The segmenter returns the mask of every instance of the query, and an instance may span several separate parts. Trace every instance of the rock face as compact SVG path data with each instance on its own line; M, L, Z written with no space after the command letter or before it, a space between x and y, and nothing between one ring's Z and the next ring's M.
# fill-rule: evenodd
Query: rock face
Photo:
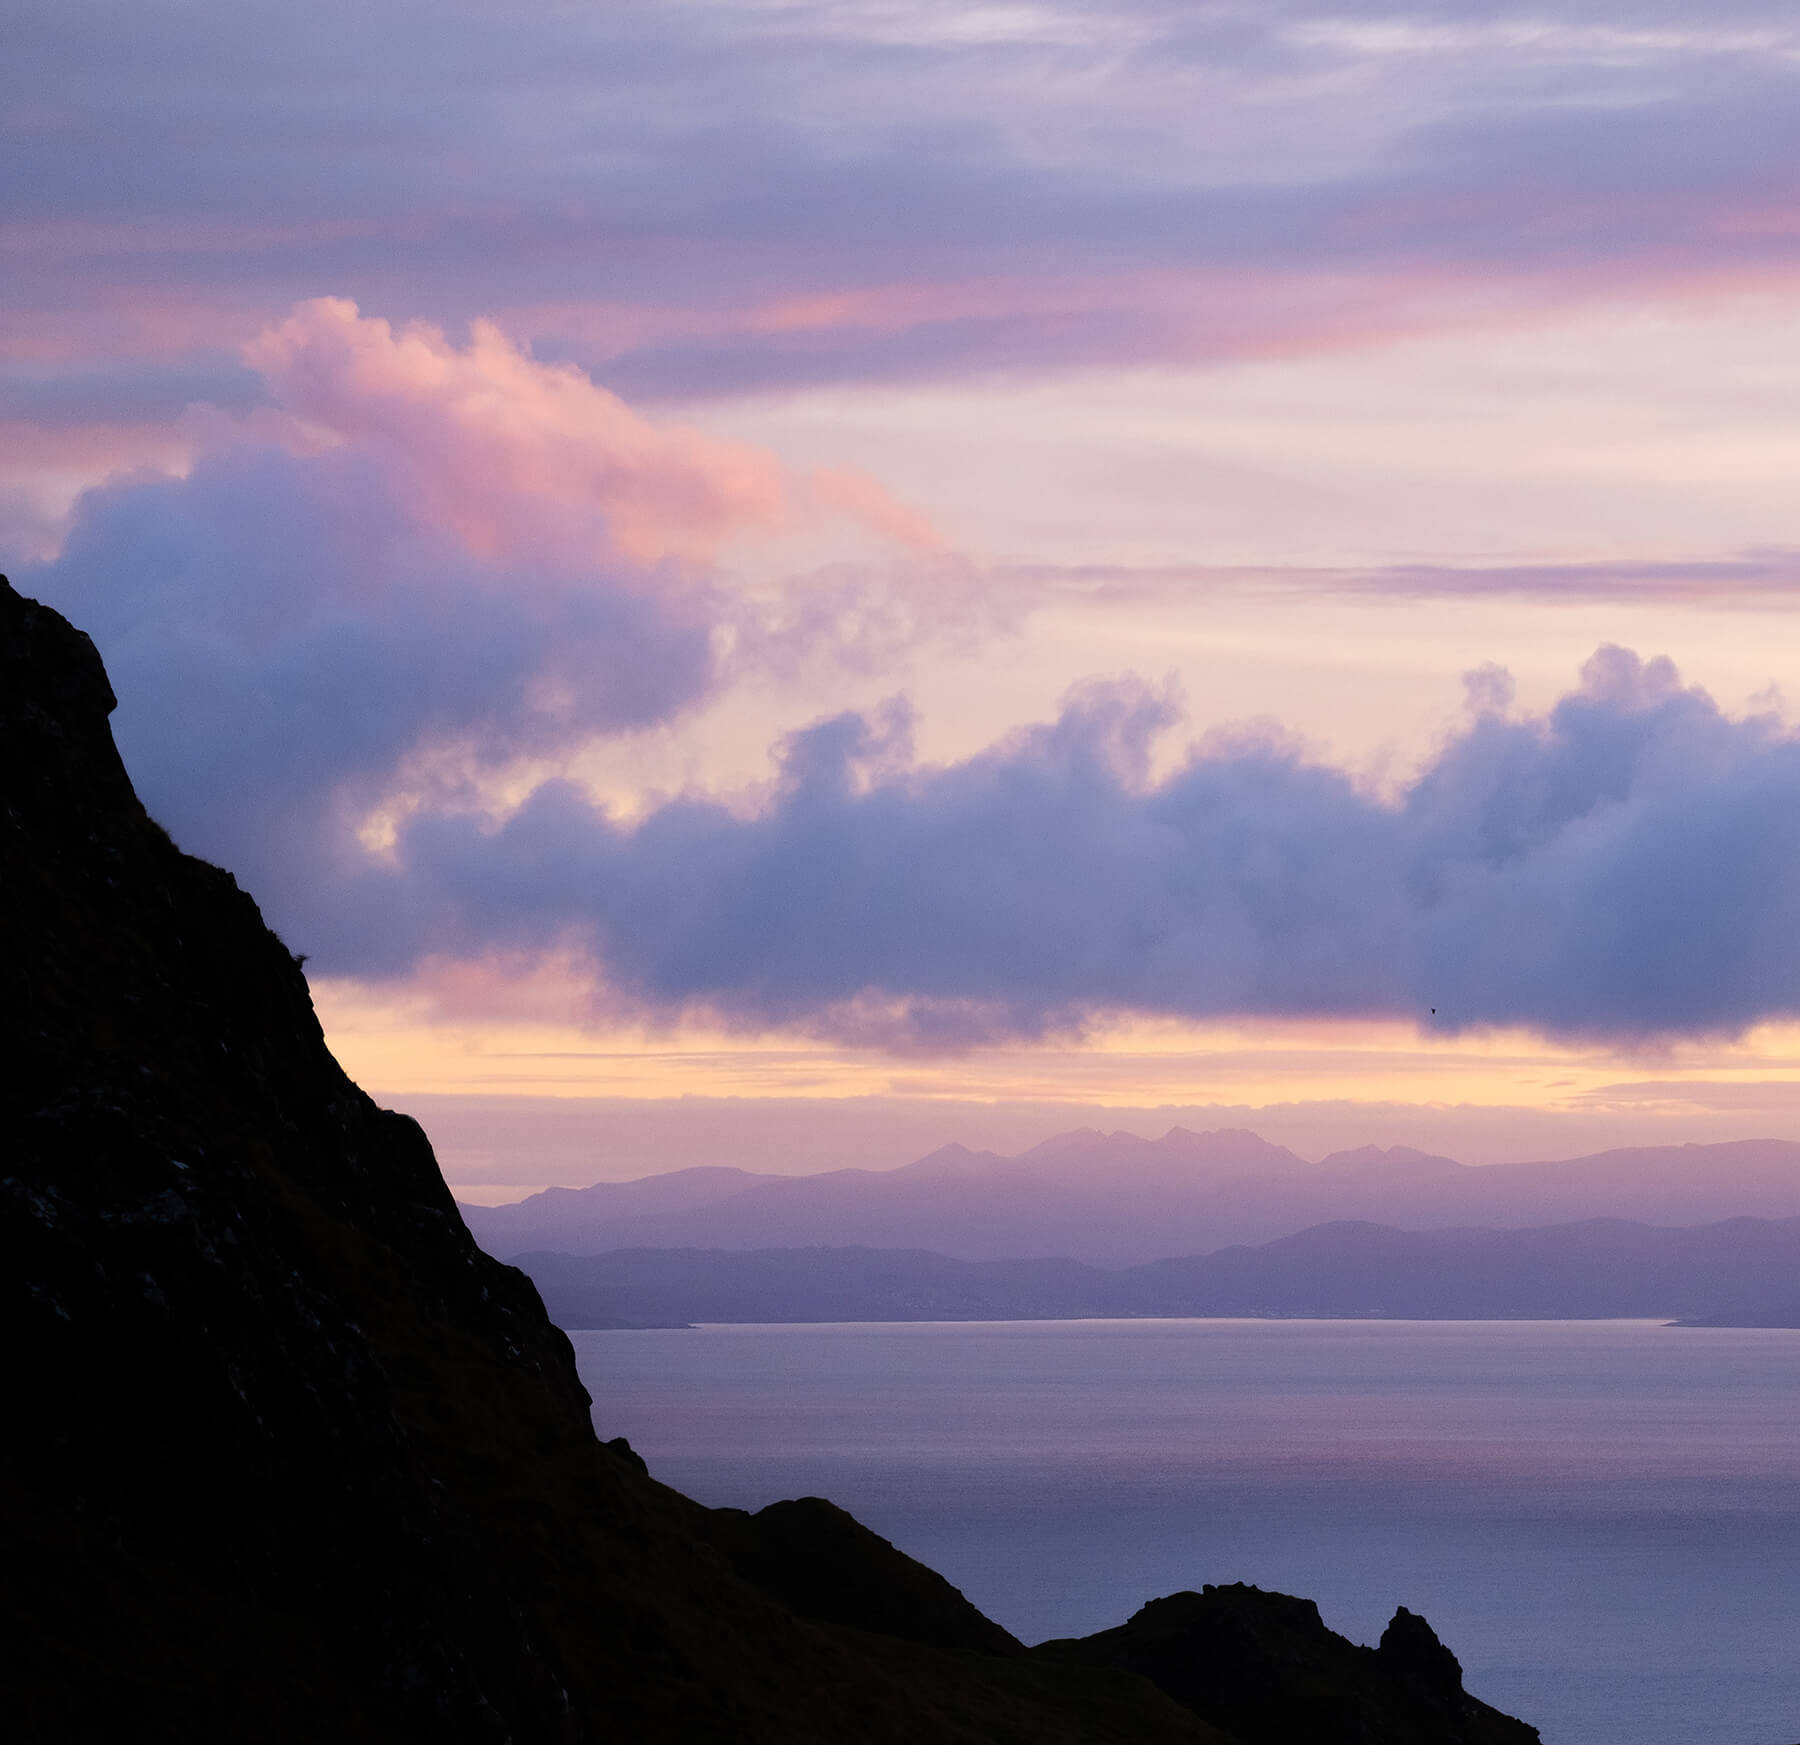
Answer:
M8 1736L27 1741L223 1742L730 1741L754 1745L938 1740L1223 1745L1224 1735L1178 1693L1097 1656L1029 1655L939 1579L825 1503L714 1515L653 1481L627 1447L597 1440L569 1347L523 1275L482 1255L464 1228L417 1125L378 1108L345 1077L325 1047L299 966L227 873L182 855L137 804L106 727L113 696L89 640L0 581L0 1133L0 1307L9 1358L9 1432L0 1439L0 1628L8 1647Z

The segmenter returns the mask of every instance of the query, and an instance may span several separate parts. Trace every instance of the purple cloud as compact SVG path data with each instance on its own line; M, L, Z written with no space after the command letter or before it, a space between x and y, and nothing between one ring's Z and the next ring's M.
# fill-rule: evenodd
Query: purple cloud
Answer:
M84 498L62 553L19 578L96 635L121 698L118 735L148 803L184 844L238 871L294 945L339 974L395 977L430 959L573 952L591 965L596 1002L656 1013L702 1012L741 1026L797 1025L896 1048L943 1047L1078 1028L1094 1013L1402 1015L1450 1029L1509 1022L1567 1035L1642 1036L1728 1030L1800 1008L1800 744L1770 718L1731 719L1661 662L1603 649L1575 691L1542 719L1511 719L1503 674L1475 675L1471 716L1396 799L1266 737L1213 739L1159 778L1150 752L1175 724L1170 699L1129 684L1083 690L1059 717L950 766L920 766L909 751L906 713L836 716L786 740L771 797L753 816L692 794L622 823L571 782L541 778L593 740L670 720L712 693L721 629L758 662L838 637L845 599L778 601L761 624L727 596L708 558L733 531L831 511L883 528L902 514L869 480L792 473L764 452L646 419L578 373L531 360L490 328L459 348L430 328L394 330L339 301L306 305L251 349L276 404L222 430L187 477L124 480ZM1773 553L1730 574L1736 585L1772 586L1786 559Z
M572 952L590 967L598 1006L804 1028L891 1049L942 1049L1077 1029L1095 1013L1401 1015L1448 1031L1513 1022L1563 1036L1638 1037L1728 1031L1800 1009L1800 742L1771 717L1730 718L1662 661L1604 648L1545 717L1510 718L1506 677L1491 667L1471 675L1471 716L1393 799L1269 736L1214 737L1158 778L1150 754L1176 722L1172 699L1128 682L1084 688L1057 718L948 766L916 763L905 710L836 716L788 738L768 802L752 816L696 795L623 823L568 780L541 781L513 810L495 813L469 783L471 747L490 759L568 745L678 711L710 683L705 625L617 586L529 588L424 539L364 467L261 451L94 498L65 556L23 580L94 627L122 699L118 733L147 801L185 843L235 867L292 943L326 971L380 979L437 959ZM391 841L368 836L369 811L400 797Z
M1613 7L1251 5L1045 4L947 24L942 8L667 6L545 10L470 3L421 22L411 6L335 2L284 22L205 0L177 15L26 0L12 9L0 97L12 177L0 184L13 310L54 326L126 304L205 308L236 334L323 286L403 314L455 321L503 309L551 355L579 360L636 396L695 397L797 383L1234 356L1367 341L1587 297L1794 275L1795 39L1749 3L1682 12L1649 0Z
M752 1026L788 1022L887 1045L944 1046L1076 1028L1089 1013L1400 1015L1446 1031L1513 1022L1563 1036L1639 1037L1735 1029L1800 1009L1800 746L1769 718L1730 719L1663 662L1603 648L1584 669L1582 686L1539 720L1478 713L1391 804L1283 745L1253 738L1201 748L1160 782L1143 778L1142 742L1169 723L1167 701L1130 687L1086 691L1055 721L947 768L865 769L877 741L867 720L841 716L789 741L775 800L751 820L698 800L676 801L623 828L568 786L547 786L504 823L444 814L413 820L399 847L405 874L458 919L452 950L581 943L614 996L663 1011L697 1008ZM1486 670L1471 695L1497 701L1505 688Z
M1040 598L1076 597L1128 602L1189 595L1197 588L1224 593L1245 589L1293 597L1395 597L1404 599L1491 598L1538 602L1658 600L1699 604L1780 605L1800 596L1800 550L1766 547L1706 559L1612 560L1502 564L1399 564L1373 568L1180 565L1159 566L1030 564L995 568L994 585Z
M931 540L931 528L870 479L847 469L797 472L758 448L645 418L574 370L534 361L489 327L459 348L432 327L391 328L338 299L306 303L247 349L271 403L240 423L212 414L211 433L187 476L125 478L83 496L57 557L21 567L20 585L57 605L96 637L122 700L116 727L147 804L182 843L239 871L290 929L373 971L408 964L456 923L452 904L394 879L378 838L396 812L453 813L530 759L553 765L598 739L669 721L710 693L721 677L716 645L733 641L732 670L839 647L854 657L879 624L835 622L845 581L822 581L811 600L748 604L726 588L713 559L734 535L847 520L910 551Z
M645 599L624 576L591 575L581 586L516 563L487 562L417 524L395 483L366 453L337 451L309 457L251 447L204 459L189 478L120 485L92 497L59 559L21 574L20 585L51 600L98 639L122 701L116 727L148 806L181 842L238 870L296 930L313 930L309 889L367 876L356 826L397 784L454 785L470 759L489 765L666 718L704 694L713 680L707 621L689 606ZM448 748L458 755L440 767L431 756Z

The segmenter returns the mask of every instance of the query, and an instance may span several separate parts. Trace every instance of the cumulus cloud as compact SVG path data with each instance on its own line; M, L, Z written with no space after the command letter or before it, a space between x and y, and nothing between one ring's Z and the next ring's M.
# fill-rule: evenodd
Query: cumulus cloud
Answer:
M123 700L116 727L149 808L186 844L232 866L289 912L332 862L360 854L355 830L398 787L439 784L479 763L552 752L582 737L664 719L707 691L712 669L707 620L690 598L655 599L602 568L584 578L488 559L420 524L392 475L347 445L309 456L254 446L204 458L188 478L117 485L91 499L59 558L20 579L95 635Z
M324 616L298 638L282 629L293 591L276 577L237 640L280 652L259 662L190 635L152 640L163 675L157 733L137 736L135 762L205 787L251 769L276 781L267 805L220 802L273 919L329 973L398 976L429 962L550 959L584 965L597 1013L698 1014L748 1029L786 1025L890 1050L943 1050L1080 1029L1096 1013L1398 1015L1447 1031L1515 1023L1564 1037L1641 1038L1726 1031L1800 1010L1800 742L1772 716L1730 717L1665 661L1604 647L1547 715L1517 718L1497 668L1471 674L1468 713L1406 789L1389 800L1268 732L1213 736L1160 777L1151 754L1179 720L1174 696L1127 680L1084 687L1058 716L951 765L916 761L906 707L831 717L784 740L766 803L753 814L692 794L623 821L570 780L543 780L510 809L447 788L418 797L384 843L369 843L357 809L426 722L529 739L540 731L533 655L547 639L578 644L588 725L652 713L703 680L703 656L671 625L549 609L520 628L480 619L517 657L458 671L459 652ZM253 735L248 751L218 737L224 727ZM128 662L123 692L152 676Z
M485 555L526 552L565 564L592 562L600 535L619 557L644 566L669 557L711 558L723 541L746 530L779 528L791 516L787 471L767 451L647 420L576 368L536 363L490 321L475 321L467 347L456 347L437 329L419 323L397 332L385 321L363 317L351 301L314 299L248 345L246 357L267 378L279 402L303 420L386 460L420 524L454 529L471 549Z
M1087 689L1058 718L953 766L895 765L892 733L855 714L824 722L787 742L773 800L751 819L696 798L672 802L626 829L567 785L544 786L505 821L438 813L408 823L395 874L455 918L452 951L578 941L613 997L661 1011L698 1007L748 1025L799 1024L882 1045L947 1046L1077 1027L1089 1013L1403 1015L1446 1030L1515 1022L1565 1036L1637 1037L1728 1030L1800 1009L1800 743L1769 717L1730 718L1662 661L1607 647L1584 667L1580 685L1542 718L1510 719L1500 674L1484 671L1470 690L1475 710L1395 803L1372 797L1346 774L1265 737L1212 741L1160 781L1146 776L1148 743L1171 725L1171 700L1129 684Z
M574 365L538 362L489 320L476 320L463 347L426 322L395 329L342 298L311 299L245 346L246 361L263 374L277 403L305 427L381 462L419 524L453 530L472 551L584 568L602 551L652 571L667 560L710 560L728 540L749 532L772 532L835 513L907 545L934 546L937 536L921 513L895 501L876 480L846 467L796 473L764 449L643 416Z
M124 479L83 499L66 546L21 583L97 636L123 701L115 724L150 808L187 846L232 866L320 968L370 979L438 960L585 963L596 1008L798 1027L885 1047L934 1049L1079 1029L1094 1014L1388 1014L1450 1029L1515 1022L1566 1035L1652 1036L1731 1029L1800 1009L1800 743L1770 716L1729 717L1672 668L1616 648L1544 717L1518 718L1504 673L1478 668L1461 722L1397 799L1267 733L1212 736L1168 773L1155 753L1179 723L1171 696L1131 682L1074 694L1059 717L945 765L920 764L902 706L819 721L777 747L777 771L759 810L692 792L625 820L546 771L597 738L668 721L721 683L721 630L757 630L708 558L735 533L839 511L901 543L930 542L879 492L843 475L795 477L767 455L645 418L573 369L537 362L493 327L459 345L427 327L394 329L333 301L305 305L251 348L272 402L244 422L223 419L187 476ZM779 603L736 658L774 661L780 647L841 635L844 597Z
M409 808L469 804L486 780L526 760L555 760L598 738L669 720L718 684L720 631L757 625L710 560L730 537L825 514L846 515L901 544L919 544L929 530L857 474L795 475L765 451L644 418L571 366L537 363L489 324L459 347L428 325L397 329L330 298L304 304L247 348L271 402L242 421L215 414L189 473L124 478L84 497L58 555L22 569L21 583L91 630L109 662L122 703L116 726L147 802L184 843L239 870L296 932L327 934L345 954L382 962L420 949L433 920L377 916L359 893L388 889L379 853L385 823ZM768 651L829 635L792 615L761 628ZM351 916L362 916L358 945L344 943Z

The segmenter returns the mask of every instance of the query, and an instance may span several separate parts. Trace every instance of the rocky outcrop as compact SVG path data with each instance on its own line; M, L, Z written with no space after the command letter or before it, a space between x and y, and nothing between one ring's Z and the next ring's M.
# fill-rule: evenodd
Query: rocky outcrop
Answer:
M7 1339L9 1430L0 1440L0 1629L8 1646L7 1733L21 1741L372 1742L732 1741L737 1745L921 1741L1226 1745L1218 1727L1148 1678L1098 1657L1028 1656L944 1583L828 1505L810 1500L747 1517L707 1511L655 1482L625 1445L597 1440L569 1347L524 1276L478 1251L446 1191L422 1131L350 1084L326 1049L299 965L227 873L183 855L139 807L109 737L110 687L88 638L0 582L0 1126L0 1323Z
M1137 1672L1198 1715L1250 1745L1536 1745L1537 1732L1465 1693L1460 1665L1422 1617L1400 1607L1375 1650L1352 1643L1325 1627L1313 1602L1234 1583L1170 1596L1145 1605L1126 1625L1088 1638L1043 1644L1036 1655L1059 1663Z

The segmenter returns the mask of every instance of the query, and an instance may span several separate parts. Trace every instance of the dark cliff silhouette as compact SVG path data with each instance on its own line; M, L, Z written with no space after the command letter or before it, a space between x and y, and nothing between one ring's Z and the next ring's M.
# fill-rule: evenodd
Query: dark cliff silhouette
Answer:
M0 999L7 1070L0 1088L0 1241L11 1426L0 1442L0 1627L8 1647L8 1735L28 1741L542 1741L1060 1741L1272 1745L1289 1737L1278 1690L1263 1705L1101 1650L1027 1652L936 1577L826 1503L808 1499L749 1515L703 1509L651 1479L629 1448L597 1439L569 1347L526 1278L474 1246L415 1123L375 1107L326 1050L299 965L227 873L182 855L138 805L106 725L114 698L89 640L0 581ZM1316 1667L1337 1739L1372 1700L1362 1674L1329 1694L1344 1644L1305 1625L1280 1653ZM1484 1710L1488 1729L1418 1735L1512 1745L1531 1731ZM1201 1617L1185 1653L1212 1656Z

